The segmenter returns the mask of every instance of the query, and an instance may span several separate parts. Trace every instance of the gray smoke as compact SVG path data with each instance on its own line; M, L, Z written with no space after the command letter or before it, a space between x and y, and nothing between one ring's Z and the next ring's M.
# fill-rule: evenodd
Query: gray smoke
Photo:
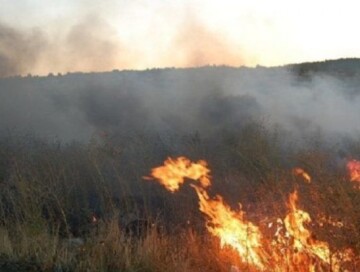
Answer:
M358 137L360 125L359 73L348 77L317 73L304 78L286 68L245 68L205 67L193 69L157 69L138 72L116 72L84 74L78 73L61 76L14 78L0 80L0 123L1 131L24 131L51 139L56 138L65 141L77 140L86 141L95 135L122 135L134 132L174 133L179 135L188 133L199 132L207 137L216 136L225 130L236 131L253 122L262 122L270 129L276 126L288 131L298 139L318 132L332 139L341 136Z

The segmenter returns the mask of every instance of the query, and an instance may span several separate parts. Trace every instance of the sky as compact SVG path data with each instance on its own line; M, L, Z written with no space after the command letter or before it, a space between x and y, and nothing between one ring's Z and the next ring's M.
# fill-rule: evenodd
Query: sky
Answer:
M360 57L360 37L357 33L359 2L354 0L331 1L315 0L294 1L244 0L233 1L227 0L218 1L212 0L93 0L22 0L18 1L0 0L0 76L10 76L16 74L35 74L62 73L78 71L106 71L116 69L144 69L158 67L194 67L206 65L257 66L275 66L293 63L352 57Z

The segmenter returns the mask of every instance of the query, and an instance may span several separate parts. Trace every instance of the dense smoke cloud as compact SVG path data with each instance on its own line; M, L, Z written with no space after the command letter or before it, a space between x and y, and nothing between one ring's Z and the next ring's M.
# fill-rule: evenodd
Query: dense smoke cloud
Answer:
M205 67L194 69L173 69L151 70L140 72L118 72L83 74L71 74L64 76L51 76L44 78L35 77L6 79L0 80L0 126L3 132L7 130L17 130L31 132L43 137L58 138L65 141L72 140L89 140L92 136L103 134L111 135L128 134L132 132L151 132L163 134L184 134L198 132L206 137L216 137L226 130L236 131L253 122L263 122L269 129L278 126L290 132L298 138L320 132L332 138L342 135L356 136L359 132L360 100L358 89L359 76L343 77L332 76L318 73L306 78L301 77L285 68L245 68Z

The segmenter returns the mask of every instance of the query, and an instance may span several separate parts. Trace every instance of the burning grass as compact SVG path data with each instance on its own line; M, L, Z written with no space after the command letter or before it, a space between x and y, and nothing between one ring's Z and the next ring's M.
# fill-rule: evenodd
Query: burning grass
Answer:
M217 195L213 198L208 195L207 187L211 185L208 168L206 162L202 161L194 163L183 157L176 159L167 158L163 166L152 169L152 176L156 179L169 191L173 192L179 189L179 185L184 183L184 178L195 179L196 183L191 185L195 190L199 200L199 209L205 216L206 228L211 234L220 239L220 247L229 246L236 250L243 263L258 271L317 271L321 270L340 271L349 263L353 262L356 257L351 248L331 253L328 243L314 239L311 231L307 229L306 224L311 222L310 214L297 208L298 196L298 190L291 193L287 204L288 212L284 220L279 218L275 221L281 225L276 228L275 236L270 240L266 240L258 226L245 219L245 213L241 209L241 203L238 211L234 211L226 204L221 196ZM294 174L302 176L308 183L311 179L310 175L300 168L295 168Z
M215 141L190 135L170 140L177 147L173 149L160 138L142 134L117 142L105 141L86 145L74 144L66 146L27 139L26 143L3 139L0 145L0 270L15 271L231 271L358 271L360 263L360 194L354 178L354 167L349 167L349 161L355 163L353 159L338 163L337 155L331 149L315 147L283 151L276 138L261 130L252 127L236 135L226 133ZM163 161L169 154L176 154L173 158ZM192 160L177 155L187 154ZM353 157L360 156L354 148Z

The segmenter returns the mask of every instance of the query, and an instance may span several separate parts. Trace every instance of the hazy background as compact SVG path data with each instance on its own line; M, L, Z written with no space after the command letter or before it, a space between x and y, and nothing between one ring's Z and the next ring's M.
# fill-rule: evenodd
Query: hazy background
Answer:
M153 0L118 1L112 0L99 1L95 0L58 0L54 1L36 0L12 1L0 0L0 77L27 73L46 75L51 72L88 71L108 71L114 69L143 69L157 67L190 67L211 64L239 66L243 65L252 66L258 64L267 66L350 57L359 57L360 39L356 34L358 2L353 0L337 1L313 1L307 0L296 3L287 1L245 0L237 1L179 0L175 1Z

